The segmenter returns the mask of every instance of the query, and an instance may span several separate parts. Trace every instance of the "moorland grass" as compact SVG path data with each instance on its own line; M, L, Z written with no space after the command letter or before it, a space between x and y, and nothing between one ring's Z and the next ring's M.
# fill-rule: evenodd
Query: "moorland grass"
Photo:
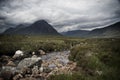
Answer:
M67 74L53 75L48 78L48 80L120 80L120 58L120 39L118 38L102 38L86 39L74 38L55 36L13 36L3 35L5 36L0 36L0 54L9 54L7 55L13 54L16 50L20 49L27 53L41 49L42 49L46 52L59 51L67 50L71 50L71 52L69 58L72 61L77 62L77 66L75 70L74 69L73 74Z

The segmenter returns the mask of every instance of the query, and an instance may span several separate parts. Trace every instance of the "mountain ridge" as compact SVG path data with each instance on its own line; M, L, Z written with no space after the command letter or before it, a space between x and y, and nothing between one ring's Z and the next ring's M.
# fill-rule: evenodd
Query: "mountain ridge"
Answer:
M21 35L60 35L53 27L44 20L40 20L38 21L37 21L30 25L29 26L19 25L15 28L10 28L3 33L3 34L16 35L16 34Z
M63 35L71 37L97 37L95 38L100 37L107 37L105 38L109 37L107 38L114 37L120 37L120 22L117 22L117 23L107 26L103 28L98 28L91 31L81 30L75 30L61 33L63 34ZM71 35L71 33L72 33L72 34Z

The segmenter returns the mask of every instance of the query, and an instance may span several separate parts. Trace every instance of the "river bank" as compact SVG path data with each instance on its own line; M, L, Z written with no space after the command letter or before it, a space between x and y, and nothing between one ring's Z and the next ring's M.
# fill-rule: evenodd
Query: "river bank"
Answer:
M23 57L26 56L22 52L18 51L20 55L16 54L12 57L8 56L5 56L1 57L2 62L1 63L0 75L1 79L6 80L28 80L26 79L33 80L45 80L50 77L49 76L53 75L64 74L72 74L72 70L76 67L76 63L69 61L68 57L70 53L70 51L53 52L49 53L45 53L45 52L41 50L41 53L39 53L43 55L39 55L34 52L33 52L31 56L30 55L27 57ZM7 77L4 75L8 75Z

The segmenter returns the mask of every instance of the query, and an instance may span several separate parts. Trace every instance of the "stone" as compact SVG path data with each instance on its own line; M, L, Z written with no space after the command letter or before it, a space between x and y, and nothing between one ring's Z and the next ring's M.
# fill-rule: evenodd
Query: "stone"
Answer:
M37 55L33 55L32 58L37 58Z
M50 73L52 70L50 68L46 67L44 67L44 72L46 73Z
M20 74L18 74L14 76L13 79L14 80L20 80L18 79L22 78L24 77Z
M39 69L40 73L42 73L44 69L45 68L41 67Z
M17 50L14 55L13 58L14 59L18 58L24 55L23 52L24 51L18 50Z
M32 55L35 55L35 52L32 52Z
M32 66L39 64L37 65L41 65L42 62L40 61L42 61L41 58L42 57L33 57L29 58L25 58L21 61L19 63L17 67L18 68L20 69L24 67L34 67Z
M13 61L9 61L7 65L5 66L10 66L15 67L16 66L14 62Z
M34 66L32 70L32 76L37 76L39 73L38 66Z
M28 73L30 73L30 69L26 67L23 67L19 72L23 75L24 75Z
M14 74L16 71L16 67L8 66L2 66L2 68L1 72L4 71L2 72L6 71L9 71Z
M56 68L56 65L52 63L53 64L48 65L49 68L52 69Z
M37 51L41 54L39 55L45 55L46 53L42 50Z

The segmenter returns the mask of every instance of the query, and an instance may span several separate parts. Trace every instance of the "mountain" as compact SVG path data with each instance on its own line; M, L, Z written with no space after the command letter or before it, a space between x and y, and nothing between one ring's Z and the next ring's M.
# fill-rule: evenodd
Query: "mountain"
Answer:
M4 34L15 34L16 33L21 29L26 27L26 25L21 24L17 26L15 27L17 28L10 28L5 31Z
M111 25L103 28L95 29L91 31L81 30L77 30L65 32L61 33L66 36L77 37L102 37L109 38L116 37L120 37L120 22L118 22L116 23Z
M37 21L34 23L28 26L20 25L19 25L15 28L10 28L3 33L4 34L12 34L16 35L14 34L23 35L60 35L53 27L44 20L40 20L38 21Z
M98 37L120 37L120 22L118 22L116 23L106 27L92 30L89 34L89 36Z
M85 30L72 30L74 31L62 32L61 34L66 36L77 37L83 37L89 33L89 31Z

